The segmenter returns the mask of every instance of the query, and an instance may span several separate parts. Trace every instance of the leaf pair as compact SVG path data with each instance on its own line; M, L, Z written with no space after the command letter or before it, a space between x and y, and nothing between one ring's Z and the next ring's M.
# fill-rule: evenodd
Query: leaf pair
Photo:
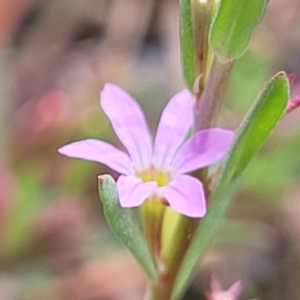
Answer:
M268 0L221 0L218 9L210 27L208 44L218 57L220 62L225 64L229 61L234 60L242 56L245 52L255 29L259 23L265 11ZM199 74L195 74L195 59L194 40L195 38L193 30L191 4L191 0L180 0L180 30L181 54L184 78L190 90L192 90L195 79Z

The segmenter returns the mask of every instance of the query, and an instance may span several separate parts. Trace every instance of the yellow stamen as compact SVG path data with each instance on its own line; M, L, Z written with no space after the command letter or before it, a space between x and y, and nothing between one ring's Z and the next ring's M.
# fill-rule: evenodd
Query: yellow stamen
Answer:
M169 172L164 172L157 170L152 166L152 167L147 170L140 172L136 175L144 182L154 181L157 183L158 187L162 187L168 185L171 180L171 176Z

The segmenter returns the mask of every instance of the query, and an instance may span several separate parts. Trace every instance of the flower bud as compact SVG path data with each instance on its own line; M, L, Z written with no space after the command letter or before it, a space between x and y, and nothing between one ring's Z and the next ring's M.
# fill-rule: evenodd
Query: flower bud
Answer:
M213 53L209 47L209 38L208 40L210 26L217 7L216 0L191 0L191 8L194 37L196 75L196 79L197 78L201 79L194 86L195 94L200 94L203 90L209 74L213 58Z
M165 212L167 207L161 200L158 196L153 196L148 199L140 208L140 213L143 227L144 235L146 239L150 252L155 262L157 269L160 270L164 268L163 266L164 264L162 258L161 252L162 244L162 228Z

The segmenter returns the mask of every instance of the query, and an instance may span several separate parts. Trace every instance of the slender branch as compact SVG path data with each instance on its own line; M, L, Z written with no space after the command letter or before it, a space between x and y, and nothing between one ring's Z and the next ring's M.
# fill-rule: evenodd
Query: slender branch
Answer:
M199 219L195 219L181 216L180 221L177 226L177 233L175 238L174 238L172 247L173 251L166 256L166 270L160 275L158 283L152 286L151 294L149 300L173 300L172 295L177 276L184 258L187 250L191 242L199 223Z
M213 125L215 117L226 89L229 77L233 65L233 61L227 64L221 64L216 57L213 63L209 77L206 85L202 94L197 97L194 111L195 115L195 130L196 132L203 129L211 127Z

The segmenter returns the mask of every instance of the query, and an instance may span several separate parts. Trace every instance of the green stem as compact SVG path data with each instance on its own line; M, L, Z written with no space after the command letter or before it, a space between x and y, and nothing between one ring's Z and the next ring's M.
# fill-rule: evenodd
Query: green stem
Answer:
M222 64L215 58L213 62L208 80L203 92L202 95L196 95L195 114L195 132L212 126L213 122L218 110L221 101L224 95L227 85L229 77L233 64L232 62L226 64Z
M174 239L172 247L172 251L166 255L165 260L166 269L160 274L159 280L157 284L153 284L151 291L150 300L175 300L172 296L173 291L175 282L182 262L185 256L187 250L191 242L199 223L199 219L194 219L183 216L180 216L180 219L177 225L177 230Z
M143 229L146 240L151 254L158 270L161 268L163 263L161 255L162 226L166 208L167 207L163 204L159 202L161 201L154 198L149 199L141 206L140 211L142 216L143 224Z
M176 300L174 297L173 292L177 277L188 249L191 244L195 233L199 225L200 219L195 219L184 216L180 216L180 218L176 225L176 234L174 234L172 245L162 258L164 265L164 269L159 270L159 279L157 283L152 285L149 300ZM231 68L233 64L229 63L225 65L221 64L215 59L212 65L210 73L202 95L196 95L195 116L195 132L202 129L211 127L212 124L222 98L226 89ZM203 183L207 197L209 193L207 175L207 170L204 169L197 172L196 177L200 178Z
M172 243L171 247L168 247L166 252L164 252L162 258L165 265L165 269L159 275L159 279L157 283L152 285L151 292L149 300L176 300L173 295L174 285L176 284L176 280L182 264L188 249L193 239L195 233L198 228L201 219L190 218L182 215L178 215L179 219L174 228L172 238ZM208 184L207 169L203 169L198 171L193 175L195 175L202 180L205 190L206 195L208 196L210 192L208 188Z

